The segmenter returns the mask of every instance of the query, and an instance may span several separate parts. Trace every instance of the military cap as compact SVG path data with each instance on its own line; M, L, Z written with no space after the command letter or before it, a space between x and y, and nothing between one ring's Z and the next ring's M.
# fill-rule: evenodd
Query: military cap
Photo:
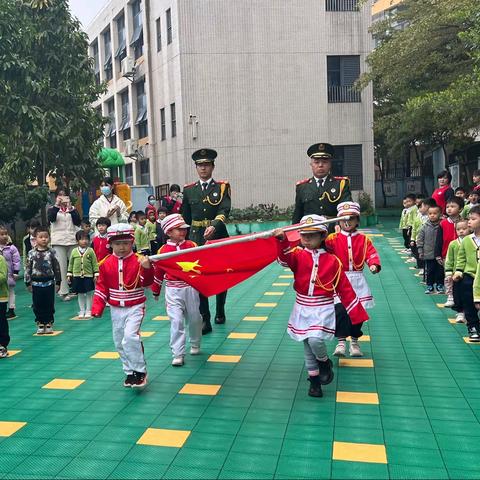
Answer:
M309 147L307 151L308 157L313 158L319 158L330 159L335 156L335 152L334 148L331 144L325 143L318 143Z
M214 163L214 161L217 156L217 152L215 150L204 148L206 149L201 149L196 151L192 154L192 158L196 165L204 163Z

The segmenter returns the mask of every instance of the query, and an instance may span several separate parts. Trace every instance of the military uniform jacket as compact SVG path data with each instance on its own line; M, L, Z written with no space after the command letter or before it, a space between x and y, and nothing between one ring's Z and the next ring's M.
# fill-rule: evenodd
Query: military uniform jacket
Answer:
M350 189L350 183L348 177L335 177L328 174L322 187L321 181L319 188L314 177L297 182L296 191L295 207L292 219L293 224L298 224L304 215L313 214L321 215L332 218L337 217L337 205L342 202L347 201L352 201Z
M227 181L216 181L212 179L206 191L204 192L201 185L201 180L184 186L182 209L181 213L187 224L191 225L189 233L189 239L200 245L205 244L204 234L205 230L208 226L215 226L215 232L212 239L220 239L229 237L225 223L231 209L230 186Z

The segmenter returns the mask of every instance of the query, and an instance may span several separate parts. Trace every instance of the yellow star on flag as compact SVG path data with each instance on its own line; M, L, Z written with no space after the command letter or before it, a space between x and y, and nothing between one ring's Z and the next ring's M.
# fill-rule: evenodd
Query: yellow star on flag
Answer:
M196 270L196 268L200 268L203 266L199 265L199 260L194 261L196 262L176 262L178 266L182 269L182 271L187 273L192 271L199 274L201 273L200 270Z

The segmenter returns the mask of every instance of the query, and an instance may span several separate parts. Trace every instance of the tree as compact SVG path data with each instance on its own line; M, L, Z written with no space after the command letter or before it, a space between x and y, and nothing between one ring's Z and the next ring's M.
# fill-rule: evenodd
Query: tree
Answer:
M90 182L101 174L99 161L97 157L103 132L104 119L91 105L105 88L95 82L92 60L88 57L88 43L86 34L81 31L79 22L71 16L66 0L1 0L0 9L0 187L13 184L21 188L36 181L40 186L44 184L46 174L50 171L73 189L86 188Z

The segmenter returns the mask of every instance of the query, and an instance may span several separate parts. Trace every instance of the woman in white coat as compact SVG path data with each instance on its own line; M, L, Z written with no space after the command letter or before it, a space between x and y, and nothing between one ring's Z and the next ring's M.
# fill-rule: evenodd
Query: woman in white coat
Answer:
M114 194L114 183L111 177L105 177L100 186L100 190L102 194L91 206L89 212L89 219L92 227L96 228L96 222L101 217L106 217L110 219L112 225L119 223L128 223L128 214L126 205L118 196Z

